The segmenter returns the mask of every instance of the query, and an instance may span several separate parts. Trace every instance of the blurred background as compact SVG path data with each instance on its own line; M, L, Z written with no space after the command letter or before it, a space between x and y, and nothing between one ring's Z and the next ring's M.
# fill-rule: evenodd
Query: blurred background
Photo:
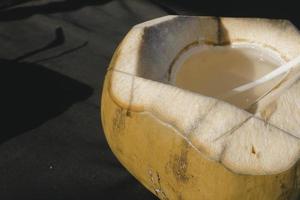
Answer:
M156 198L140 184L124 169L111 152L106 142L101 125L99 114L102 85L107 67L114 51L121 40L133 25L138 23L169 14L188 15L201 15L251 17L282 18L291 20L296 26L300 27L299 12L293 10L293 5L281 2L273 2L266 7L262 6L251 1L230 2L178 0L34 0L0 0L0 39L1 113L2 117L0 139L0 199L52 199L108 199L155 200Z

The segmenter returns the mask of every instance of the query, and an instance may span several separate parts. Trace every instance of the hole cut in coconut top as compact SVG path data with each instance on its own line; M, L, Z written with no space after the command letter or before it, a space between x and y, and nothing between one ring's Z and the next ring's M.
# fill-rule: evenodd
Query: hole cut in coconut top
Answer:
M222 94L232 87L239 86L260 77L286 62L300 55L300 36L298 31L289 21L281 20L233 18L200 17L194 16L166 16L134 26L126 36L115 52L109 67L107 86L111 97L116 104L129 112L140 112L144 115L152 115L160 123L172 128L202 154L207 158L220 162L227 168L236 173L258 175L279 173L289 169L298 161L300 154L300 69L293 70L259 89L257 88L248 97L259 98L259 103L249 110L246 105L223 99ZM218 57L226 63L229 56L225 56L226 52L244 64L241 68L237 65L216 65L209 76L201 76L209 81L221 83L216 85L210 84L215 93L211 89L198 91L200 84L195 88L191 87L184 88L186 83L180 81L179 75L184 75L179 60L188 61L192 56L193 50L197 59L203 60L202 53L210 54L210 51L218 51ZM194 75L198 81L197 74L192 71L190 77L185 81L191 81ZM255 157L252 151L252 146L255 146ZM224 71L224 66L233 69ZM264 66L264 68L255 67L251 65ZM213 73L220 73L216 77Z
M273 89L283 79L284 75L281 75L271 80L261 84L251 89L238 93L232 93L231 90L241 85L257 80L282 65L285 62L279 53L269 48L249 43L238 43L224 46L200 45L196 45L187 49L180 54L171 67L170 79L170 83L181 88L202 94L203 95L220 99L243 109L250 110L251 106L258 102L261 98Z

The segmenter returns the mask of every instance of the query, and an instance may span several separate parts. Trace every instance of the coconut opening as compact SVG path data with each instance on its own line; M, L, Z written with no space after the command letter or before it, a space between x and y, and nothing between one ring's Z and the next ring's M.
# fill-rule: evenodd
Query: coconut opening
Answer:
M189 49L180 55L171 67L171 73L170 82L178 87L205 95L223 100L243 109L247 109L278 84L284 75L281 75L273 79L246 91L238 93L231 93L232 89L242 85L256 80L269 73L284 63L284 61L276 51L267 48L252 44L234 44L227 46L197 46Z

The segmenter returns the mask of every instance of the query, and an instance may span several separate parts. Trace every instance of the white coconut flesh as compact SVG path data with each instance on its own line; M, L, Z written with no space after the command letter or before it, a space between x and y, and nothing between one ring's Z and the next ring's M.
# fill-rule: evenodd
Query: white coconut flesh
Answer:
M256 88L247 95L251 99L256 99L264 95L256 104L255 109L252 113L245 110L248 105L239 105L240 100L234 101L223 99L219 96L224 90L255 79L259 77L300 54L300 37L297 29L287 21L275 21L264 19L243 19L204 17L167 16L140 24L132 28L120 45L115 54L109 70L112 75L110 82L110 93L115 102L123 107L132 111L150 114L166 125L177 130L177 133L185 139L205 157L220 162L227 168L236 173L258 175L279 173L287 170L295 164L300 155L300 84L298 80L299 74L296 70ZM231 65L233 73L241 79L232 83L220 84L211 85L211 80L207 79L207 90L201 83L203 75L199 74L199 86L202 90L186 87L184 79L189 80L183 69L185 61L197 54L201 59L200 51L208 53L220 51L219 59L224 52L243 55L241 62L250 61L241 71L238 65ZM232 77L226 70L220 68L215 70L221 80ZM209 70L209 76L214 82L219 79ZM222 67L230 67L229 64ZM211 44L215 44L214 48Z

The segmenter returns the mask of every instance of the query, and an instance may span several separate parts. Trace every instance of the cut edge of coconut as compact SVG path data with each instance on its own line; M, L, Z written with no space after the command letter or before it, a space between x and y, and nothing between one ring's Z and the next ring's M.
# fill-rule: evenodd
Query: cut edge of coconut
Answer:
M178 16L171 16L148 22L135 26L125 38L118 49L110 67L111 78L109 91L112 98L118 105L132 112L149 112L158 119L174 127L191 143L202 153L210 159L220 162L227 168L235 173L257 175L276 174L287 170L296 163L300 154L300 147L299 138L241 109L220 100L205 96L178 88L170 85L136 76L136 68L138 64L140 46L143 40L142 39L144 27L154 26L158 23L162 23L169 20L176 20ZM236 20L230 17L230 20ZM117 65L122 67L116 68Z

